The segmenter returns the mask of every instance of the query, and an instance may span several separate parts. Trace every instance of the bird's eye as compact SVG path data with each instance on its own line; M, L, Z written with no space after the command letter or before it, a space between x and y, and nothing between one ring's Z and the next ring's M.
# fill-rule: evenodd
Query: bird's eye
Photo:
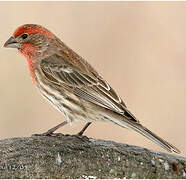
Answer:
M26 39L28 36L28 34L22 34L21 37L22 39Z

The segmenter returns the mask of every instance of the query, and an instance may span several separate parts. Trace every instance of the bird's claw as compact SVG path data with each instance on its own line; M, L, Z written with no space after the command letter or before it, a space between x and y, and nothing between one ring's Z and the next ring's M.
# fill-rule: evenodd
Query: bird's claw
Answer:
M50 133L44 132L46 133L37 134L33 134L30 136L52 136L53 134L54 133Z

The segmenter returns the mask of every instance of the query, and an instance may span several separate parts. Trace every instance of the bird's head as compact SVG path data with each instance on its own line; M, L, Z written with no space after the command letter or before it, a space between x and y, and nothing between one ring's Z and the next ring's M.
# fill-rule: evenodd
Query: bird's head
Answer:
M51 51L50 46L52 44L54 45L56 38L56 36L48 30L45 28L39 25L31 24L26 24L17 28L13 34L6 42L4 45L4 47L11 48L17 48L21 54L22 54L29 59L33 59L36 57L40 57L44 55L46 51L49 53L48 51Z

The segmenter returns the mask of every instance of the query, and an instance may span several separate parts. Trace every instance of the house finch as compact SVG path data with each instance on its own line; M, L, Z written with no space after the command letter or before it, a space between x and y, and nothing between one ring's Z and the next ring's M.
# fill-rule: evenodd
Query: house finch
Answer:
M86 128L93 122L99 121L112 122L122 127L132 129L153 141L168 151L171 152L181 153L178 149L153 133L145 127L141 125L134 115L129 111L122 100L110 86L94 69L90 64L68 47L58 38L51 32L42 26L33 24L27 24L17 28L11 37L5 43L4 47L13 48L17 48L20 53L26 57L29 69L33 82L45 98L58 110L65 115L66 120L53 128L42 134L43 135L49 135L59 128L75 120L88 122L85 126L77 135L82 135Z

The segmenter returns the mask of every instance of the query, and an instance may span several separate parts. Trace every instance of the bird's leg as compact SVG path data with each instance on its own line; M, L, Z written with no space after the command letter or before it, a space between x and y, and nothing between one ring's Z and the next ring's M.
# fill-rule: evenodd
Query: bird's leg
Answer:
M61 123L54 127L43 133L39 134L34 134L32 135L39 136L46 136L50 135L55 131L61 127L69 123L68 121L65 121ZM77 136L82 136L85 131L92 122L90 122L86 123L86 124L78 134L77 132Z
M61 123L56 126L41 134L33 134L35 135L39 136L37 135L42 136L46 136L50 135L55 131L61 127L69 123L68 121L65 121Z
M86 123L86 124L78 134L77 132L77 136L82 136L84 132L92 122L90 122Z

